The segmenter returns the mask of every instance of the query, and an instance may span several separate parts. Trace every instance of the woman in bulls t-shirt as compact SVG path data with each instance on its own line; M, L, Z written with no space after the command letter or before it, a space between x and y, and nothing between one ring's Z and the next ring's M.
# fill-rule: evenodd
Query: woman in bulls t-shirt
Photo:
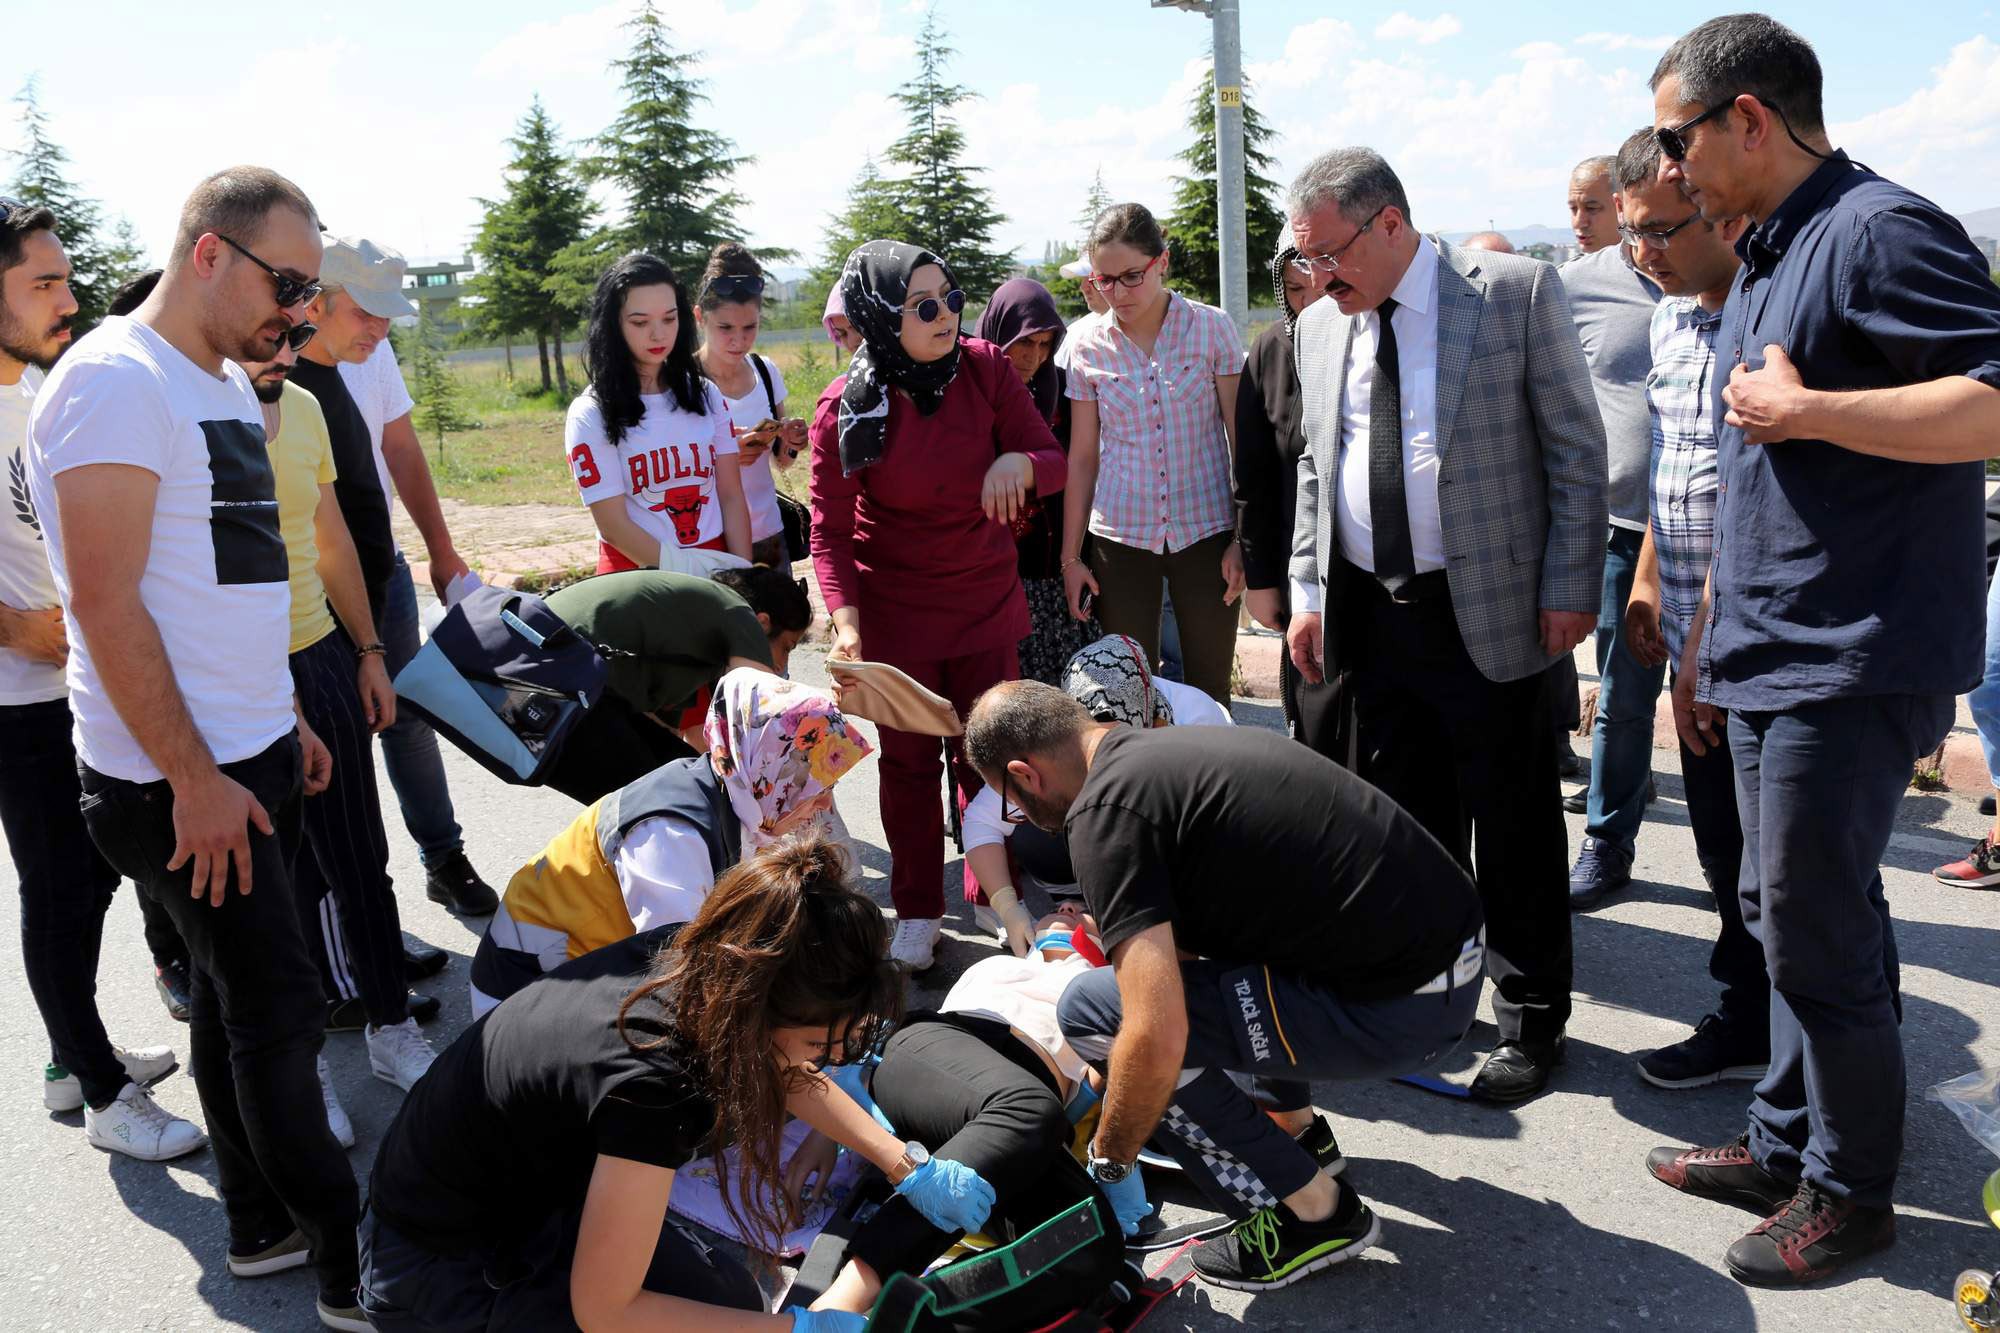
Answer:
M729 413L719 390L704 378L695 355L697 334L688 292L661 258L635 251L619 260L599 278L591 303L585 360L591 386L570 405L565 428L565 447L573 475L600 534L598 573L647 567L704 575L725 562L698 552L723 552L748 560L752 534Z

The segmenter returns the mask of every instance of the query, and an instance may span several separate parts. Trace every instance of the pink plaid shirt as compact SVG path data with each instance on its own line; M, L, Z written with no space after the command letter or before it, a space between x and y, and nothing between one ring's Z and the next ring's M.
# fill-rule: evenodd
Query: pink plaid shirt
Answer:
M1096 320L1075 338L1065 389L1070 398L1099 404L1099 467L1089 528L1092 534L1151 552L1178 551L1235 525L1229 447L1214 377L1240 375L1246 356L1234 323L1222 310L1169 293L1167 312L1150 358L1118 328L1115 318Z

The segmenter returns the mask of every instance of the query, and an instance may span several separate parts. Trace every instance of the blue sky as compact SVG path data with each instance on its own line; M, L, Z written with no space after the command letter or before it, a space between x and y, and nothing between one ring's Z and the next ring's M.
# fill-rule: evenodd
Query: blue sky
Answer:
M633 4L378 0L279 8L113 1L78 10L76 25L36 24L43 41L0 41L0 91L38 75L43 104L85 190L133 222L158 255L186 189L208 170L246 159L279 168L306 187L334 232L363 233L419 257L461 253L481 214L475 196L496 194L511 127L536 92L570 137L595 133L614 115L619 91L607 68ZM1320 148L1360 141L1384 151L1405 178L1419 225L1440 230L1561 223L1568 168L1651 118L1645 79L1667 39L1706 14L1667 7L1660 22L1635 22L1646 6L1464 5L1367 10L1296 0L1241 0L1253 100L1282 135L1274 147L1281 181ZM1094 170L1114 195L1165 208L1184 131L1184 101L1202 66L1207 21L1138 0L939 0L959 55L952 74L981 96L961 110L971 153L1009 218L998 240L1031 256L1049 239L1067 239ZM710 80L709 122L758 160L739 175L750 241L817 252L820 229L869 152L879 153L902 128L889 94L906 75L922 5L901 0L663 0L661 10ZM2000 22L1991 3L1840 3L1773 7L1816 44L1828 77L1827 110L1837 144L1959 213L2000 205ZM0 147L18 142L18 124L0 123Z

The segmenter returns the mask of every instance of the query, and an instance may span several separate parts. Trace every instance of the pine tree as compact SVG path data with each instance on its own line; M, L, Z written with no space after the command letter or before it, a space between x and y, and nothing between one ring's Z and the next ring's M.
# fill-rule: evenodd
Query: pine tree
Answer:
M31 78L14 99L19 107L25 146L14 153L18 166L10 193L22 202L49 208L56 217L55 229L73 269L71 287L79 308L72 322L78 337L100 321L117 286L143 266L143 250L129 224L124 220L110 242L103 237L105 221L100 204L82 195L68 179L69 154L50 138L48 117L40 106L37 83Z
M447 432L468 430L479 424L466 409L457 381L444 356L442 335L431 320L422 317L415 332L410 367L411 392L414 403L412 423L421 432L435 435L437 443L437 467L445 467L445 437Z
M542 393L555 388L568 397L567 375L560 354L562 331L577 319L583 307L582 300L548 290L560 256L583 237L594 209L561 144L559 131L536 96L509 142L515 152L507 168L506 195L501 201L480 200L487 213L472 247L481 267L468 286L480 299L476 321L486 333L499 335L532 334L539 349ZM552 338L557 346L556 381L552 386L549 347Z
M875 239L907 239L906 222L896 202L893 185L882 177L871 154L849 189L847 205L841 213L829 217L822 239L822 259L812 274L815 284L829 287L838 282L848 255L862 244Z
M1003 280L1014 262L1009 255L991 249L993 231L1007 219L994 207L990 192L976 183L982 169L961 162L965 138L952 113L955 107L975 96L968 87L946 82L944 69L954 54L934 8L928 11L917 41L918 73L893 95L907 112L907 132L887 151L890 162L904 169L887 190L906 226L900 237L943 256L953 267L960 286L976 299L982 299Z
M1188 127L1195 133L1194 141L1177 156L1188 166L1188 175L1175 177L1172 212L1166 221L1172 253L1170 285L1196 299L1213 304L1220 301L1218 244L1217 151L1214 121L1215 90L1212 66L1189 103ZM1253 302L1269 290L1268 263L1284 242L1284 220L1274 202L1279 185L1268 174L1276 164L1263 148L1277 133L1253 109L1246 77L1243 101L1247 289Z
M1076 253L1080 253L1082 243L1086 242L1098 215L1114 202L1104 184L1101 166L1094 173L1092 184L1087 194L1083 207L1076 220L1079 245Z
M623 194L624 220L590 248L594 256L644 249L662 258L679 274L699 273L715 243L742 236L736 213L745 201L728 183L735 170L753 159L735 154L731 140L698 124L698 107L708 100L701 81L690 74L695 55L677 50L653 0L645 0L639 14L625 26L634 33L630 54L612 64L621 73L626 105L610 126L590 143L595 151L579 163L586 181L614 183Z

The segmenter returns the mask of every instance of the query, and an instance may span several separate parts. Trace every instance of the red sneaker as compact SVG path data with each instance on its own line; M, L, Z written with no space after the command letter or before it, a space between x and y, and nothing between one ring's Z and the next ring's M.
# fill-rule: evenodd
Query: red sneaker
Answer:
M1939 867L1932 872L1939 882L1956 887L1980 889L2000 887L2000 847L1996 847L1990 838L1981 838L1964 859Z

